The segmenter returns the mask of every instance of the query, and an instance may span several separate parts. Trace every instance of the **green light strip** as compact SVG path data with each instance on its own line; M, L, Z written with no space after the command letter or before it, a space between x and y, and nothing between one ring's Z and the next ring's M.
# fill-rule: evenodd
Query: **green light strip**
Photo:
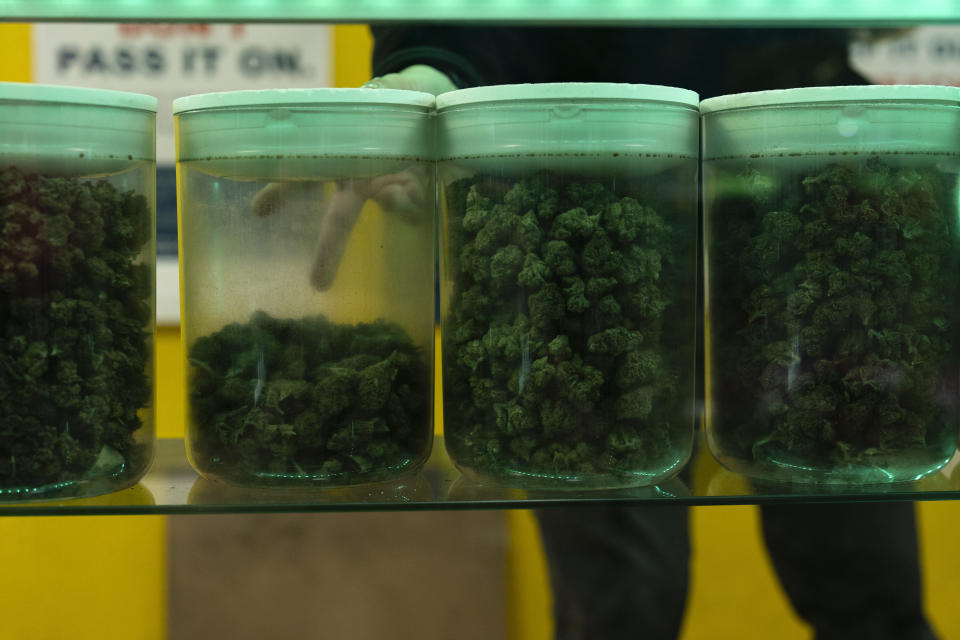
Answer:
M724 25L740 24L773 25L854 25L960 23L960 0L24 0L0 0L0 20L25 21L85 20L90 21L223 21L422 22L479 22L530 23Z

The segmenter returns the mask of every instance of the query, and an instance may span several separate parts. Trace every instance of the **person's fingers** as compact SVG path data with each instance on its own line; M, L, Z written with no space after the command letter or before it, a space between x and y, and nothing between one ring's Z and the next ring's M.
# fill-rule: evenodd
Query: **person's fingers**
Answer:
M318 243L310 278L312 286L320 291L325 291L332 286L350 234L358 218L366 200L365 188L361 188L352 180L337 185L337 189L330 198L320 226Z
M367 199L373 199L387 212L401 216L412 222L419 221L425 209L427 179L424 170L416 169L365 180L350 180L341 182L327 204L320 226L317 249L310 277L312 285L320 292L329 289L333 284L351 232ZM270 183L254 196L250 206L255 215L268 216L284 209L319 208L323 198L322 186L318 183L292 183ZM437 95L457 88L444 73L425 65L413 65L401 71L370 80L364 87L416 90Z
M258 216L263 216L272 215L283 202L283 191L285 187L285 183L270 183L256 193L251 202L251 209L254 214Z
M427 182L426 173L421 167L416 167L396 173L371 179L369 183L369 194L382 208L386 212L393 215L397 215L409 222L418 222L424 216L426 198Z
M386 213L402 218L407 222L415 222L422 217L422 192L408 184L395 183L384 187L377 193L374 199Z
M451 91L457 88L448 76L434 68L426 65L413 65L398 72L387 74L372 79L362 86L366 88L383 88L413 90L437 95Z
M306 181L297 182L271 182L255 194L251 201L251 209L254 214L262 217L272 215L281 210L307 210L320 208L323 198L323 186L322 182Z
M366 201L371 199L378 203L387 214L401 217L412 223L420 222L424 218L427 180L425 170L420 167L368 179L348 180L339 182L325 209L318 234L318 244L310 278L312 286L321 291L329 289L334 281L352 230Z
M416 167L403 171L367 179L339 181L334 192L325 203L323 182L300 182L270 183L253 197L251 208L255 215L267 216L286 211L314 212L323 216L319 228L316 253L309 280L317 290L324 291L332 286L352 230L366 201L372 198L388 215L395 215L411 223L420 223L427 210L426 205L427 177L424 169Z

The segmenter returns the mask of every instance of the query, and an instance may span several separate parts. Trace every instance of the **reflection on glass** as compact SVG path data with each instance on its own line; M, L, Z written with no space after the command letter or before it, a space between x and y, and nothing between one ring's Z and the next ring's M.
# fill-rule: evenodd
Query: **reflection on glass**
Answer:
M130 487L86 498L68 499L53 499L40 502L22 502L6 505L0 503L0 513L6 507L19 509L27 507L37 507L43 509L55 509L61 507L69 509L91 507L151 507L157 505L154 495L142 482Z
M397 504L416 502L428 502L434 500L434 492L423 472L399 480L349 487L334 487L324 488L317 486L245 488L200 477L193 483L188 496L188 504L196 506L209 505L232 505L255 506L287 505L332 504L352 505L357 504Z
M448 486L446 500L452 502L495 502L528 501L537 502L542 506L553 501L566 504L579 501L596 501L665 500L691 496L689 488L677 477L652 486L620 488L616 489L584 489L580 490L543 488L521 489L477 481L463 475L459 475Z

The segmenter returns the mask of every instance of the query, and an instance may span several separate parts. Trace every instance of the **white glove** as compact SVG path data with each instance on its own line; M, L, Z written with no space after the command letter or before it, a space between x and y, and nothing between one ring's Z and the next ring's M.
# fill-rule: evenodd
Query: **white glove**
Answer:
M457 89L448 76L432 67L426 65L418 64L406 68L401 71L374 78L362 86L366 88L382 88L413 90L437 95Z

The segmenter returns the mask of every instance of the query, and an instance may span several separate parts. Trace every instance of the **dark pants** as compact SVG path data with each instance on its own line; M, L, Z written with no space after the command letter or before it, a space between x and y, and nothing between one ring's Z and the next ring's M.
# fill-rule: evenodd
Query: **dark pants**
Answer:
M814 626L817 640L929 640L935 638L923 614L914 507L908 503L852 503L820 505L781 505L761 507L765 542L780 579L798 614ZM546 509L537 512L552 581L557 640L615 640L619 639L672 640L678 637L686 600L689 571L688 511L685 507L655 505L630 507L589 507ZM749 611L744 612L744 630L749 630Z

